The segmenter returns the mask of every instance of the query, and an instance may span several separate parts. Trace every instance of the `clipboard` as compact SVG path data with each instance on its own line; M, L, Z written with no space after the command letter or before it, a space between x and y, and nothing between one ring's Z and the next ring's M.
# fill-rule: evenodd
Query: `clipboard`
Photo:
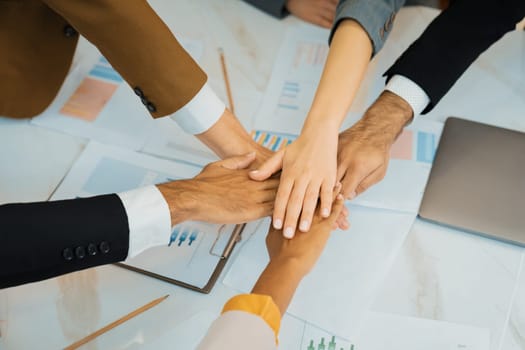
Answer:
M199 223L198 228L188 229L188 224L184 223L173 228L170 243L167 247L153 248L123 263L116 263L117 266L166 282L201 293L208 294L216 283L237 243L241 240L242 233L247 224L229 225L214 225ZM183 257L177 256L177 248L170 248L177 245L181 246L186 242L190 242L191 235L195 235L196 229L200 230L197 234L203 235L200 242L189 243L198 245L192 255ZM159 254L175 263L187 264L188 271L181 274L166 268L166 264L170 264L169 260L158 264ZM192 274L201 274L196 282ZM207 260L206 265L198 260ZM190 227L197 223L190 223ZM169 249L173 250L170 255ZM206 259L201 258L208 256Z

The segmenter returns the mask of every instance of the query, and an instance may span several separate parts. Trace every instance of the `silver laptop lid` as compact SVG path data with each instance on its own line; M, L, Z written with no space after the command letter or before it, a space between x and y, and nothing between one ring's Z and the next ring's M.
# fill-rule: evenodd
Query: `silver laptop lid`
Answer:
M525 245L525 134L518 132L451 117L446 121L419 212L421 218L462 229L515 244Z

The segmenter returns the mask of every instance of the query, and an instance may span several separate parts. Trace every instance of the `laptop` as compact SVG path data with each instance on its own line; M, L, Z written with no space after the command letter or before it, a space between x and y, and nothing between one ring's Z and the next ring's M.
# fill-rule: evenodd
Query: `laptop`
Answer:
M517 245L525 246L525 134L519 132L452 117L446 121L419 212L420 218Z

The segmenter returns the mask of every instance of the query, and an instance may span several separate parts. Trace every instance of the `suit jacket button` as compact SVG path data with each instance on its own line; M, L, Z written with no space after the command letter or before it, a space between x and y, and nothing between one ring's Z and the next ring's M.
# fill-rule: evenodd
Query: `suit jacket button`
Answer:
M135 94L141 98L145 97L144 96L144 94L143 91L138 87L136 87L132 90L134 90Z
M75 254L78 259L82 259L86 256L86 252L84 247L82 246L77 246L75 250Z
M141 101L143 105L147 106L148 102L149 103L148 99L144 98L146 97L141 97Z
M73 252L71 248L65 248L62 253L63 258L67 261L71 261L72 260L74 256L73 257Z
M146 106L148 110L148 111L152 113L156 111L156 109L155 105L150 102L149 101L146 105Z
M104 241L102 241L99 245L99 249L103 254L107 254L110 250L110 246L108 242Z
M96 245L92 243L89 243L87 247L87 251L90 256L94 256L98 253Z
M70 25L66 25L64 28L64 35L69 38L76 36L78 34L76 30L71 26Z

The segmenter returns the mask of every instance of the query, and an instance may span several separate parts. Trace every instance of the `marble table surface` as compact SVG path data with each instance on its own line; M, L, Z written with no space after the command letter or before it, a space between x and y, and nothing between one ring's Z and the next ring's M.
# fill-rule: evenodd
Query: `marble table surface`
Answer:
M491 350L525 350L525 249L484 238L416 221L378 295L371 310L471 325L489 329L491 333ZM8 320L0 322L0 349L53 349L62 347L92 331L117 318L137 307L165 294L171 295L160 308L153 309L85 346L84 349L127 348L146 348L160 336L190 317L204 310L218 314L224 301L236 292L219 283L210 295L202 295L110 266L105 266L33 284L0 291L0 320ZM226 53L233 93L240 119L248 128L270 78L273 62L285 30L300 21L291 17L281 21L272 18L237 0L150 0L151 4L175 34L202 41L205 46L201 64L208 74L212 86L226 102L226 96L217 47L222 47ZM525 32L516 32L503 39L490 54L480 57L477 67L466 74L427 118L441 121L452 114L525 131ZM85 146L88 140L35 126L28 122L0 118L0 202L47 200ZM412 8L410 13L397 15L396 23L416 16L427 24L437 13L436 9ZM79 54L93 50L84 40L79 47ZM496 80L483 85L484 73Z

